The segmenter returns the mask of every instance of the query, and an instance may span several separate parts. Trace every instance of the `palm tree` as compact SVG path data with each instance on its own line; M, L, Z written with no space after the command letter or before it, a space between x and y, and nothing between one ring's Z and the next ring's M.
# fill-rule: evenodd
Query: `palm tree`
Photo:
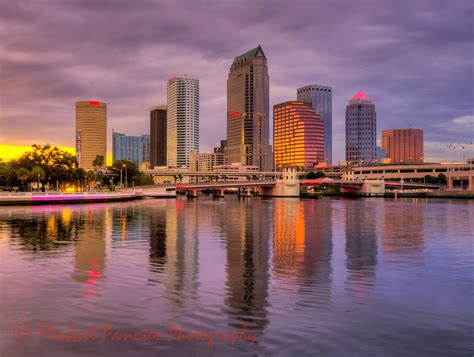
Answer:
M45 178L45 174L44 170L40 167L38 166L34 166L36 167L33 167L30 173L30 177L34 180L35 179L37 179L37 191L39 192L40 179L41 180Z
M28 181L30 177L30 173L27 169L22 167L23 168L18 169L16 173L16 177L21 181L23 186L25 187L26 182Z

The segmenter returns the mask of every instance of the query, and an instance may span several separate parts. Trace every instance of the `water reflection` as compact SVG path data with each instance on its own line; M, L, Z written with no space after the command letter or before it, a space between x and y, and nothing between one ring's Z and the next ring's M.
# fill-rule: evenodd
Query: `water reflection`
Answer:
M424 209L423 205L417 204L392 204L390 205L385 205L381 208L383 213L382 220L382 228L383 252L392 257L397 257L401 255L405 256L410 255L413 261L420 261L423 257L425 237L424 217L422 213ZM387 262L396 262L401 259L391 258Z
M45 251L59 248L63 245L77 240L81 229L83 229L84 223L80 212L74 211L70 208L59 209L56 207L44 207L44 210L39 210L35 207L33 208L22 208L19 212L25 212L25 215L14 215L8 222L11 232L12 237L20 239L24 249L36 251Z
M347 288L355 292L357 299L365 300L369 292L375 284L375 267L377 263L377 206L375 202L368 200L362 201L348 200L345 206L346 250Z
M226 284L226 296L225 303L227 307L226 312L229 316L229 326L239 328L246 324L253 329L263 330L268 323L266 309L268 292L269 268L269 238L271 234L270 222L272 221L273 209L264 201L253 202L241 201L237 204L225 206L222 217L225 227L227 243Z
M166 332L167 322L186 323L208 330L226 331L248 325L258 336L257 347L245 351L223 344L210 352L204 342L157 345L141 341L107 345L63 344L64 356L79 351L89 355L117 354L139 348L139 355L194 355L198 346L215 355L250 353L256 355L313 355L316 350L325 355L351 355L355 349L362 355L383 354L387 351L396 351L402 343L408 355L467 354L472 322L472 230L474 226L474 203L462 201L401 201L370 199L351 200L237 199L214 200L201 197L197 200L148 200L110 204L1 208L0 213L0 287L9 287L0 291L0 336L8 336L16 319L36 324L46 321L65 329L72 321L85 330L98 321L108 322L119 330L143 330L149 327ZM59 344L43 339L25 340L25 351L40 351L40 355L54 355ZM7 340L5 349L0 345L0 354L13 355L23 344Z
M302 298L301 303L310 304L319 304L329 302L330 298L332 268L331 263L332 247L331 206L314 200L303 201L299 200L274 200L274 218L273 223L274 227L273 248L273 276L288 280L294 280L293 284L286 284L285 289L292 286L299 291ZM315 293L308 298L306 292L310 290Z

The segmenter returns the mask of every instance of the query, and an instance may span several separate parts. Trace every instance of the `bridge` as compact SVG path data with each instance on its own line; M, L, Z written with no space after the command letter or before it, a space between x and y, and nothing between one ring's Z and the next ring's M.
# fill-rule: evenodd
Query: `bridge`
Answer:
M215 172L188 172L180 170L170 171L148 170L144 173L156 175L176 176L175 183L167 183L142 187L145 196L152 196L157 197L170 196L170 191L185 191L189 197L197 197L198 191L209 190L214 190L218 192L217 196L222 197L226 189L237 189L245 195L250 195L251 191L259 191L260 195L294 197L299 197L301 186L325 186L340 187L342 193L348 193L378 196L385 195L386 190L394 190L415 189L430 190L439 189L440 185L411 182L378 180L356 179L336 179L325 177L314 179L298 179L305 173L298 172L293 168L285 168L283 172L235 172L231 171ZM195 177L195 182L182 182L183 176ZM155 190L160 187L166 191ZM206 180L200 182L198 178ZM154 194L150 193L154 189Z

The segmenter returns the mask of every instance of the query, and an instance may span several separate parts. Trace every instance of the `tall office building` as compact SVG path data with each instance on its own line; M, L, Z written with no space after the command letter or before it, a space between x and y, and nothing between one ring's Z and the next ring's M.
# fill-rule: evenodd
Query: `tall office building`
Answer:
M272 156L269 141L269 80L267 60L261 46L259 46L235 58L230 68L227 83L227 145L225 155L225 164L238 163L257 166L263 171L270 171L272 167Z
M297 100L306 102L311 104L313 108L315 108L316 112L320 117L324 124L324 143L325 157L324 161L330 166L332 163L332 88L329 86L314 84L297 89Z
M167 93L167 166L177 167L189 166L189 155L192 150L199 151L199 80L186 75L172 77L168 82Z
M150 167L153 168L156 166L167 166L167 105L161 105L159 106L150 108Z
M273 108L274 138L273 142L274 150L274 159L277 169L281 169L286 166L295 166L302 167L306 169L312 168L316 165L325 161L324 148L324 124L315 110L310 104L300 101L290 101L275 105Z
M106 158L107 150L107 107L106 103L98 101L78 101L76 104L76 156L80 167L86 170L93 170L93 162L98 154Z
M407 129L394 129L382 131L382 147L386 154L386 158L390 160L390 163L399 164L414 164L423 163L423 129L415 129L409 128Z
M372 164L376 162L376 116L375 105L367 95L360 89L351 99L346 108L346 160L349 165L359 165L363 166Z
M118 132L113 132L112 139L112 152L113 162L121 160L126 160L131 161L138 165L150 162L150 135L133 136L129 136Z

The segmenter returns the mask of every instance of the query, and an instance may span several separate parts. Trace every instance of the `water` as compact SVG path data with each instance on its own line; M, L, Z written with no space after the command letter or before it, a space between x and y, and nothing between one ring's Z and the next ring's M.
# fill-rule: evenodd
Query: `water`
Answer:
M326 199L314 200L253 198L240 201L236 198L216 200L201 197L196 200L177 199L66 206L0 207L0 356L143 356L239 355L260 356L391 356L408 355L471 356L473 352L474 300L473 254L474 202L441 200ZM200 328L200 334L190 333Z

